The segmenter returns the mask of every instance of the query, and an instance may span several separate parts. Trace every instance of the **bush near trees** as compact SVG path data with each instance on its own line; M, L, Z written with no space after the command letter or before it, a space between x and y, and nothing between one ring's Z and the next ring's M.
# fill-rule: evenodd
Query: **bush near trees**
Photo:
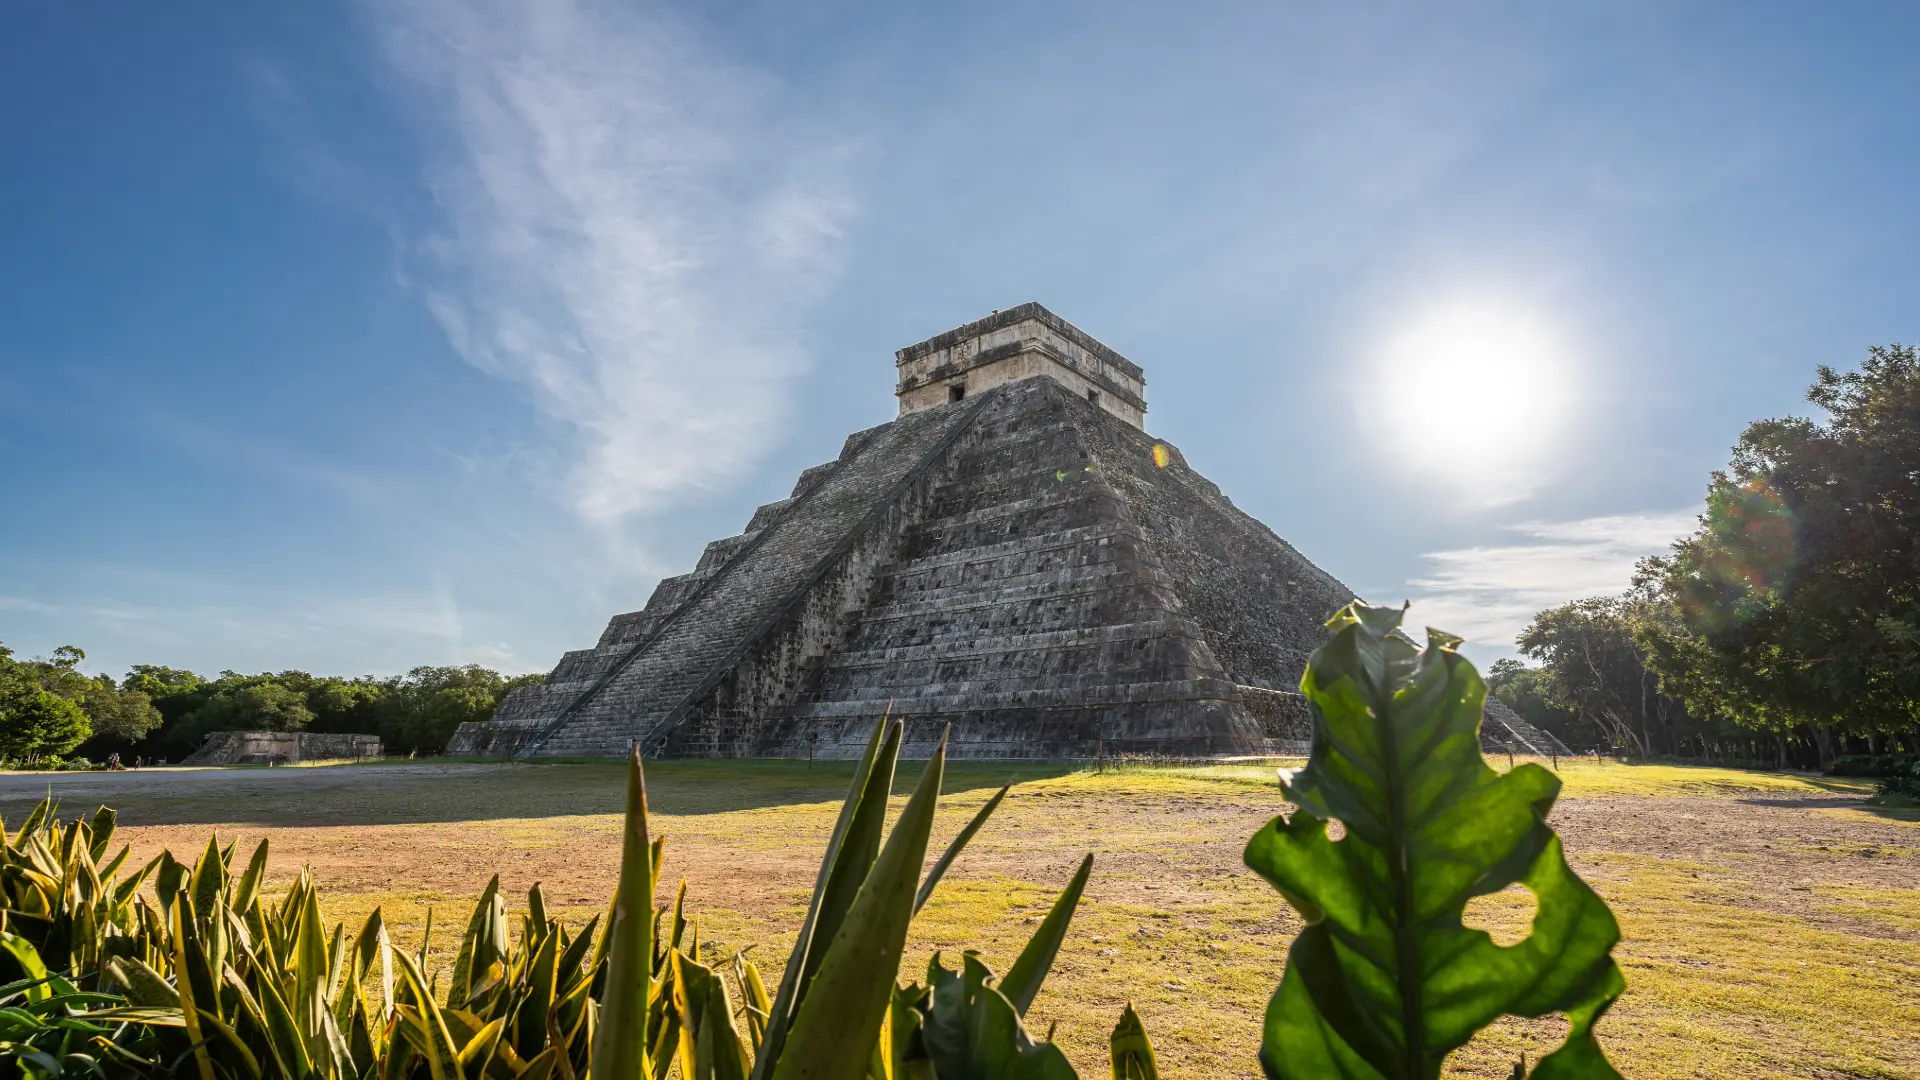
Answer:
M86 654L74 646L63 646L45 660L21 661L0 644L0 760L27 763L77 753L98 761L112 754L176 760L196 750L207 734L225 729L377 734L391 753L438 753L461 722L487 719L507 693L519 686L541 682L543 675L506 676L478 665L417 667L403 675L385 678L317 676L298 670L243 675L229 670L210 680L190 671L155 665L135 665L118 684L110 675L88 676L76 670Z
M1667 555L1642 561L1633 590L1624 596L1581 601L1541 612L1517 642L1540 666L1529 673L1496 666L1494 677L1501 699L1537 723L1589 727L1602 743L1639 756L1676 754L1828 767L1839 754L1920 752L1920 351L1896 344L1872 347L1858 371L1820 367L1807 399L1826 413L1825 420L1791 417L1759 421L1745 429L1727 469L1713 473L1699 526Z

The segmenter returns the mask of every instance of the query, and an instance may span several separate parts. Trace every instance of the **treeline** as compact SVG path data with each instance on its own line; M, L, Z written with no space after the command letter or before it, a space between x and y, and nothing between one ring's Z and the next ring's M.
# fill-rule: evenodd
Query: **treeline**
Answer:
M1873 348L1857 372L1821 367L1807 396L1827 417L1768 419L1747 427L1726 469L1713 473L1697 530L1664 555L1641 562L1631 591L1622 596L1581 600L1540 613L1516 642L1537 667L1503 660L1489 674L1497 696L1524 717L1575 744L1608 746L1639 757L1667 755L1827 768L1839 754L1920 754L1920 354L1898 344Z
M197 748L208 733L227 729L376 734L391 754L438 753L461 722L487 720L510 689L542 681L542 675L508 677L477 665L417 667L403 675L384 678L319 676L296 670L245 675L227 670L211 680L191 671L155 665L135 665L122 680L79 672L84 652L64 645L46 659L20 660L0 644L0 762L35 764L72 755L98 761L115 752L127 759L179 760Z

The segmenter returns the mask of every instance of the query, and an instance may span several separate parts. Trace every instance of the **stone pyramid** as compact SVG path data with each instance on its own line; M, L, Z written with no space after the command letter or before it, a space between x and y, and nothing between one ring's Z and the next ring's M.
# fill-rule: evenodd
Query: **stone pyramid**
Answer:
M488 722L462 725L448 753L525 756L624 754L636 740L649 755L857 757L875 721L887 713L908 721L908 751L926 751L950 723L952 754L969 757L1070 758L1109 754L1216 756L1301 752L1310 733L1307 709L1293 690L1328 615L1355 595L1230 501L1170 444L1146 435L1142 369L1039 305L1026 303L898 351L900 417L849 437L836 460L803 471L790 497L758 508L742 534L710 543L694 572L661 581L644 609L613 617L595 646L565 654L543 685L516 690ZM1502 708L1489 717L1489 740L1517 739L1521 750L1545 749L1545 737Z

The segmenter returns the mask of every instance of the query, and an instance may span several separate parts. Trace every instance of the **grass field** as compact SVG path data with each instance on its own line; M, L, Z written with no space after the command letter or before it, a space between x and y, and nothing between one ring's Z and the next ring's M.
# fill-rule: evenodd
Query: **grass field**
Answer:
M1715 769L1564 762L1565 793L1553 816L1576 866L1612 904L1627 937L1618 952L1630 989L1599 1029L1614 1060L1629 1077L1920 1077L1920 814L1869 807L1865 783ZM916 924L908 964L973 946L1003 969L1084 852L1097 853L1093 882L1060 963L1029 1017L1041 1031L1057 1020L1057 1039L1086 1077L1104 1075L1105 1037L1125 1000L1140 1007L1171 1078L1255 1077L1259 1019L1299 923L1279 897L1240 865L1244 841L1279 808L1271 769L1235 766L1088 772L959 763L949 770L940 844L1004 781L1021 781ZM404 944L416 944L432 907L436 948L450 944L491 873L516 892L542 881L551 906L577 923L602 909L616 875L620 774L618 765L406 764L322 768L169 770L122 774L0 774L0 812L11 825L51 784L69 814L109 803L141 857L166 846L189 858L212 829L246 847L270 837L277 885L311 865L333 918L356 921L378 904ZM657 830L668 835L667 878L684 876L706 940L755 946L763 965L776 968L791 940L849 772L843 764L665 762L648 766ZM1513 1058L1557 1044L1561 1023L1504 1022L1456 1057L1450 1076L1505 1076ZM1531 906L1523 893L1481 900L1469 918L1503 938L1523 933Z

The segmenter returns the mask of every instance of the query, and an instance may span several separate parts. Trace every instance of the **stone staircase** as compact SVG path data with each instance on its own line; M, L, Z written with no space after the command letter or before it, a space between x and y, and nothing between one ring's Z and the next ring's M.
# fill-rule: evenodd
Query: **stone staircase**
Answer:
M556 687L504 714L505 721L544 715L544 722L521 741L516 753L548 756L623 754L632 741L656 747L670 734L677 712L707 683L724 673L724 661L754 637L755 627L773 617L887 493L933 455L993 399L988 394L975 401L912 415L850 437L839 459L805 473L790 499L760 508L744 534L711 544L693 574L664 581L645 610L613 619L597 648L569 656L555 672Z

